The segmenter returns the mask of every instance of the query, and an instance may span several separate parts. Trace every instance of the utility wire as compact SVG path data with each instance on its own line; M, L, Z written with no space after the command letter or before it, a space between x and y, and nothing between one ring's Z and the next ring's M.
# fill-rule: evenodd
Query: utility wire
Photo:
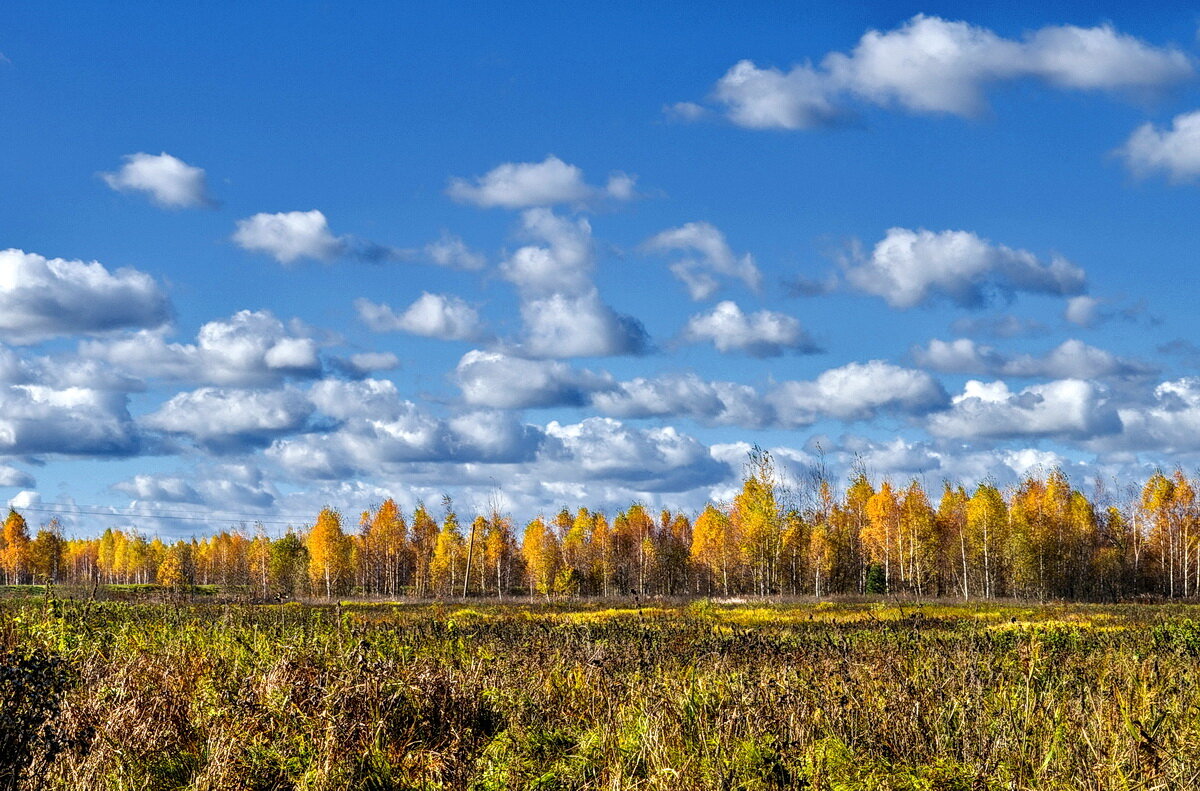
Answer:
M91 508L103 508L86 506L72 509L68 506L50 507L29 505L20 507L17 511L28 511L64 515L90 515L114 518L146 518L170 520L184 520L208 522L251 521L265 525L295 525L298 520L266 520L253 515L236 514L230 516L170 514L146 512L124 512L117 510L87 510ZM311 520L312 516L306 516L304 520Z
M200 508L171 508L167 505L157 505L153 508L143 508L138 505L85 505L77 503L58 503L41 501L36 504L38 508L84 509L102 511L113 514L120 513L131 515L144 515L153 512L157 514L182 514L207 517L219 514L242 517L246 519L256 519L260 516L270 516L276 519L312 519L312 514L256 514L225 508L216 508L208 510Z

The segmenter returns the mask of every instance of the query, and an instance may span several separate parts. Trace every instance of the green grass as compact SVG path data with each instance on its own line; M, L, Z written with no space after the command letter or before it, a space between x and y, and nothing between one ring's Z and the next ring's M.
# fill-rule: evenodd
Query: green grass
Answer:
M1200 608L1194 606L842 603L765 605L706 602L630 609L602 604L343 604L339 606L178 604L12 598L0 602L0 730L0 766L14 766L0 788L109 789L837 789L1172 789L1200 787Z

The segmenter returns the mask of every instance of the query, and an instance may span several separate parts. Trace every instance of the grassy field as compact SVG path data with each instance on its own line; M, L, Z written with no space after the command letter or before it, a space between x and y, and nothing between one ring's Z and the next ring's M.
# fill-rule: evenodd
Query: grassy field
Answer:
M0 604L0 789L783 789L1200 789L1200 606L849 603L731 604L707 602L628 609L579 604L265 606L68 601L12 596Z

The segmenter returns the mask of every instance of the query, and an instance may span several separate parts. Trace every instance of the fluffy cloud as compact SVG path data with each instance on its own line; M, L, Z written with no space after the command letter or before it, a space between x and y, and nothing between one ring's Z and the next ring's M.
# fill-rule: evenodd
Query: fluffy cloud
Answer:
M239 386L254 386L273 383L287 376L306 378L318 375L321 370L317 342L309 336L308 330L297 322L287 326L268 311L242 310L228 319L208 322L199 329L196 344L168 343L162 331L144 331L114 340L84 342L79 353L85 357L101 360L133 375L181 381Z
M986 108L986 88L996 82L1033 78L1064 89L1144 92L1159 89L1193 76L1192 60L1179 49L1153 46L1105 25L1087 28L1066 25L1043 27L1018 40L1004 38L983 27L919 14L894 30L866 32L851 53L829 53L818 67L806 62L786 71L759 67L747 59L736 63L717 83L713 94L734 124L757 129L805 129L833 124L846 113L845 102L850 96L881 106L895 105L911 112L975 116Z
M685 417L707 425L733 425L749 428L796 428L827 418L850 421L867 420L881 414L922 415L949 404L949 396L928 373L876 361L850 364L823 372L813 381L784 381L761 393L751 386L732 382L706 381L693 374L673 374L616 382L609 373L575 369L560 362L542 361L511 357L501 353L472 350L463 356L454 375L467 404L504 409L559 406L589 406L608 416L627 419Z
M1027 354L1007 356L988 346L979 344L969 339L958 339L948 342L935 339L926 347L913 349L914 359L918 364L944 373L979 374L990 376L1041 377L1056 379L1089 379L1111 377L1133 377L1151 375L1156 369L1146 363L1117 356L1074 339L1068 339L1040 358Z
M473 250L459 237L444 233L440 239L427 245L425 249L426 256L437 265L449 268L470 271L482 270L488 261L484 255Z
M772 68L761 69L749 60L742 60L733 66L716 84L713 95L726 109L728 117L737 125L753 129L776 129L797 130L826 126L837 121L844 113L835 103L836 87L826 75L806 64L797 66L787 72Z
M1200 175L1200 110L1175 116L1169 129L1160 129L1148 122L1139 127L1118 152L1125 160L1131 171L1140 176L1162 173L1175 182L1191 181Z
M524 293L539 295L558 293L578 294L592 289L590 275L593 265L591 226L585 218L574 220L561 217L546 209L532 209L522 213L521 234L540 243L521 247L501 266L501 273Z
M1082 293L1087 286L1083 269L1058 256L1045 264L1030 252L994 244L968 231L933 231L892 228L875 246L870 256L849 266L845 273L850 284L860 291L882 297L893 307L907 309L943 298L963 307L973 308L985 305L994 294L1010 296L1018 292L1073 296Z
M1099 308L1101 303L1099 299L1085 295L1080 295L1069 299L1064 310L1064 317L1066 321L1081 327L1091 327L1099 321Z
M521 353L531 356L551 358L638 355L647 351L649 339L644 327L636 318L618 313L601 301L598 293L594 289L580 295L556 294L546 297L524 301L521 305L521 313L525 328L525 335L519 347Z
M804 354L820 352L820 348L804 330L798 320L786 314L765 310L746 315L733 301L723 301L714 307L712 311L691 316L681 336L688 342L711 342L722 353L741 352L754 357L777 357L789 351Z
M157 502L198 504L203 502L202 497L188 481L178 477L140 474L115 484L111 488L115 491L125 494L137 500Z
M386 304L377 304L361 298L355 301L355 307L361 319L375 332L399 331L444 340L479 340L485 336L484 327L476 311L462 299L455 296L424 293L399 316Z
M549 423L545 428L521 424L510 415L490 411L472 412L441 421L406 403L383 417L348 419L334 431L279 440L267 451L289 474L309 480L340 480L364 470L396 477L409 487L427 485L432 495L454 486L472 486L491 492L496 476L504 476L506 502L517 496L540 507L586 496L592 504L627 502L642 493L684 492L729 478L731 468L715 459L704 444L671 428L638 429L608 418L590 418L576 424Z
M330 261L343 255L348 249L347 238L334 236L323 213L316 209L309 211L297 211L278 213L258 213L248 218L237 221L233 241L245 250L267 254L284 264L290 264L302 258L310 258L322 261Z
M592 406L606 415L619 418L688 417L709 425L733 425L751 428L766 427L774 422L774 412L753 387L732 382L708 382L693 374L647 378L640 377L594 392L591 397Z
M396 465L420 462L441 463L514 463L532 459L543 438L541 432L518 421L513 415L491 411L474 411L445 420L432 416L411 402L401 398L392 382L376 380L345 382L327 380L314 385L310 393L312 404L339 423L333 431L278 440L268 452L293 474L320 479L333 479L376 469L381 465Z
M533 458L544 440L543 432L537 427L521 423L512 414L491 410L478 410L453 417L447 421L450 439L450 451L456 459L463 459L479 463L515 463Z
M682 491L716 483L729 476L729 468L715 459L703 444L671 427L647 429L635 429L609 418L589 418L579 423L568 425L552 422L546 426L547 446L539 459L538 471L545 470L547 480L600 480L617 482L648 491Z
M561 362L518 358L495 352L473 350L466 353L459 361L454 375L466 402L471 405L507 409L556 406L580 406L586 404L592 392L612 388L612 378L606 374L596 374L586 370L578 371Z
M269 444L274 438L302 430L313 411L312 403L299 390L289 387L277 390L249 390L206 387L175 395L155 411L142 419L142 426L169 434L186 436L202 447L217 453L239 452Z
M1122 406L1119 411L1123 431L1119 437L1104 437L1093 444L1103 450L1150 450L1160 453L1173 454L1200 450L1200 380L1192 376L1160 383L1147 404L1133 404Z
M898 482L935 475L941 479L963 484L968 490L985 481L1004 487L1017 482L1028 473L1041 474L1055 468L1063 469L1075 480L1095 476L1096 470L1053 451L1027 447L1005 448L984 448L955 441L937 440L910 440L900 437L878 440L852 435L844 435L836 440L822 438L823 461L840 470L865 469L869 477L876 480L887 479ZM796 452L783 448L774 451L778 458L789 460ZM811 470L812 460L801 457L801 461L808 461Z
M582 204L594 199L606 197L618 200L627 200L634 197L634 178L622 173L613 174L604 188L592 187L586 183L581 169L550 154L543 162L506 163L473 180L452 177L446 192L455 200L487 208L498 207L513 209L550 206L560 204Z
M721 232L710 224L703 222L692 222L680 227L666 230L649 239L644 245L647 249L661 251L677 251L694 252L696 256L683 259L671 264L671 272L685 284L693 300L707 300L720 289L718 275L738 279L754 290L761 288L761 273L750 254L735 255Z
M115 484L111 488L134 499L133 508L136 514L142 505L157 503L182 503L208 506L213 517L233 509L265 510L275 505L277 496L273 486L258 467L250 464L201 464L184 478L178 475L140 474ZM170 530L173 521L170 517L156 518L151 510L147 516L138 518L159 521ZM181 525L181 530L194 529L194 525Z
M98 262L87 263L79 260L52 259L15 249L0 250L0 337L15 343L29 343L57 336L76 334L99 334L130 327L157 327L166 322L170 314L169 301L149 274L125 267L111 272Z
M0 487L5 487L28 488L36 485L35 479L30 475L23 471L8 465L0 465Z
M765 398L775 408L780 425L795 427L809 425L825 417L846 421L868 420L882 413L921 415L946 405L948 397L941 385L927 372L899 367L879 360L873 360L866 363L852 363L822 372L814 381L794 381L779 383Z
M79 388L94 390L132 392L146 389L144 383L100 361L68 355L55 355L22 357L12 349L0 345L0 384L40 384L54 389Z
M361 381L349 382L332 379L326 379L313 384L309 392L310 401L323 413L337 420L346 420L355 418L391 420L410 410L412 405L399 397L395 384L388 380L368 379Z
M536 357L607 356L643 353L649 342L643 326L632 317L619 314L603 302L590 277L594 262L590 226L585 219L573 220L560 217L545 209L531 209L522 215L522 233L540 243L521 247L501 267L502 274L517 286L521 296L521 312L526 334L519 344L520 353Z
M1025 354L1015 356L1005 364L1002 373L1009 376L1078 379L1115 377L1142 377L1154 374L1158 369L1153 365L1134 359L1117 356L1105 350L1090 346L1076 339L1068 339L1041 358Z
M411 402L400 398L392 383L373 380L358 383L327 382L314 389L313 400L325 413L343 421L343 425L336 433L276 443L276 448L287 447L297 448L312 442L324 445L328 451L342 454L344 465L367 464L371 461L395 461L438 460L447 457L448 438L445 423ZM361 399L355 403L347 399Z
M39 385L15 385L0 389L0 453L7 455L124 456L134 454L141 449L140 438L128 411L126 394L72 387L57 389Z
M1076 379L1065 379L1031 386L1014 394L1002 380L989 383L972 380L967 382L962 393L955 396L949 410L931 416L927 424L930 432L938 436L966 439L1006 439L1018 437L1042 437L1083 440L1118 432L1122 426L1117 412L1109 403L1106 393L1094 383Z
M193 208L213 205L214 200L208 195L205 172L202 168L189 165L181 160L164 152L157 156L140 152L124 156L124 165L118 171L99 174L110 188L119 191L133 191L145 193L158 205L168 208Z

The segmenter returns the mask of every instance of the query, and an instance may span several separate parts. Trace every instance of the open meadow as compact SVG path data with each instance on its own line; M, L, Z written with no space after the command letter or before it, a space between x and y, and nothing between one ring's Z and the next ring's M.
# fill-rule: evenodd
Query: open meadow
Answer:
M1200 785L1200 607L1192 605L1042 605L1015 603L797 602L588 602L249 604L83 600L17 595L0 601L0 789L829 789L1181 789Z

